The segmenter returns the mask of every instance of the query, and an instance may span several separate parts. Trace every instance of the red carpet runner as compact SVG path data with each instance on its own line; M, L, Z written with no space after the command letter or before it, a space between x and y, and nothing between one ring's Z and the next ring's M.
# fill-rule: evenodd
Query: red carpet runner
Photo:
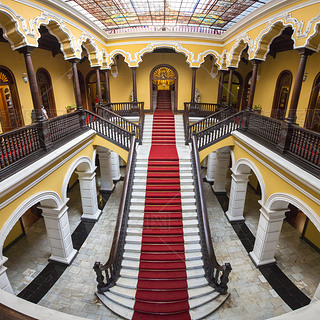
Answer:
M184 248L182 213L180 187L179 160L175 142L174 114L169 110L157 109L154 114L153 122L152 143L148 163L144 218L139 271L133 320L155 319L190 320L189 309Z

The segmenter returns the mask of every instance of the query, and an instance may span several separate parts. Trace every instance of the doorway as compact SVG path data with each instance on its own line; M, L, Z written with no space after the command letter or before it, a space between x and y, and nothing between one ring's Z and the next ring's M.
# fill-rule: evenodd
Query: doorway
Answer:
M41 68L37 70L36 76L40 95L41 103L44 107L49 117L49 118L53 118L57 116L55 101L53 92L52 83L50 75L46 69L42 68Z
M286 113L289 97L292 81L292 73L288 70L283 70L278 77L275 90L273 104L271 113L271 117L280 120L284 120L286 116Z
M3 66L0 66L0 128L0 132L7 132L18 128L24 126L23 117L22 118L21 107L20 102L16 85L14 77L11 71L7 68Z
M313 86L310 97L308 109L305 122L305 128L306 128L313 131L320 132L320 79L320 73L318 73L314 81Z
M171 105L171 109L175 111L177 110L178 96L178 78L177 71L170 65L163 64L157 66L153 68L150 74L150 104L151 110L155 110L158 104L162 104L163 103Z

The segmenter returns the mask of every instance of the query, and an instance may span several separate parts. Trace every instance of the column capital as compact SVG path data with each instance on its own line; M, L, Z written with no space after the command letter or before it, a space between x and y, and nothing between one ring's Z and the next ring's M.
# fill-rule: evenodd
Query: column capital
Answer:
M280 221L284 219L285 217L285 213L291 209L286 208L276 209L271 210L267 210L265 206L262 206L259 211L267 221L271 221L275 222L276 221Z
M66 60L71 63L77 63L82 59L76 58L73 58Z
M304 47L302 48L298 48L296 49L300 55L303 55L308 56L313 54L314 53L316 52L308 48Z
M66 205L66 204L69 199L64 203L60 207L56 208L41 206L36 207L42 210L42 214L44 217L48 217L53 218L57 220L63 215L67 212L68 208Z
M78 174L79 179L84 179L82 180L90 179L90 180L95 177L96 173L95 171L97 167L95 166L94 166L92 171L84 171L86 172L80 171L75 171L76 174Z
M37 47L29 46L28 45L23 47L22 47L17 50L19 53L25 54L29 54Z
M232 171L233 172L231 176L234 181L237 182L243 182L247 183L249 180L249 176L251 176L251 174L249 173L241 174L243 173L235 173Z

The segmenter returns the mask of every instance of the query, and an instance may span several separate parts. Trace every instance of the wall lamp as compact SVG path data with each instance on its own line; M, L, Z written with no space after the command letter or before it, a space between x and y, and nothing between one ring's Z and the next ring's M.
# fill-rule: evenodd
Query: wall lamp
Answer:
M26 73L22 73L22 79L24 83L27 83L28 82L28 78Z
M301 81L305 82L307 78L308 74L306 71L303 76L303 80Z

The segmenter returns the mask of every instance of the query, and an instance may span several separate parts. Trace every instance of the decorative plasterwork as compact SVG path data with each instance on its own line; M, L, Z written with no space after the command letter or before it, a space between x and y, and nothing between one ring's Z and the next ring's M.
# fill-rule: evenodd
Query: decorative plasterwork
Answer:
M241 55L244 49L248 46L249 48L253 46L253 40L249 37L247 33L242 36L239 37L233 46L229 54L228 55L227 62L227 66L230 67L238 67L241 57Z
M83 33L80 37L77 42L77 49L82 51L81 48L81 44L86 49L90 63L90 66L93 67L101 66L102 64L102 60L100 59L100 55L99 50L93 38L89 35L85 33Z
M14 50L25 45L32 45L31 43L29 44L26 37L24 33L28 32L27 24L24 18L20 15L16 14L16 12L6 5L0 4L0 22L0 26L3 30L3 34L5 39L9 41L12 49ZM1 16L1 14L4 18L4 20ZM21 29L19 28L21 24Z

